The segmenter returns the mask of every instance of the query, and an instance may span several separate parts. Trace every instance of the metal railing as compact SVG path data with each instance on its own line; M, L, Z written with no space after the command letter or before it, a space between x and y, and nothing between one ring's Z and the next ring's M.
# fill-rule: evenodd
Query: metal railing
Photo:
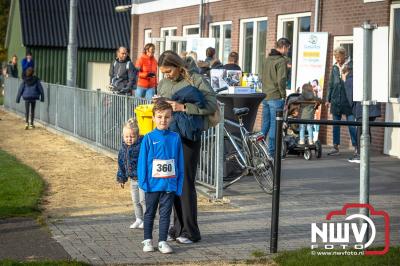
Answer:
M100 149L116 154L120 146L122 139L122 128L125 121L134 116L134 110L138 105L150 103L144 99L123 95L118 95L106 92L78 88L42 82L45 96L45 102L37 102L35 114L38 120L47 126L72 136L80 140L95 146ZM202 134L200 161L198 167L197 182L215 191L215 196L222 199L223 127L223 121L214 128L211 128ZM17 104L16 99L18 89L22 81L18 79L8 78L5 82L4 106L6 110L13 111L20 115L25 115L25 107L21 98L21 103ZM223 118L223 106L220 106L221 116Z

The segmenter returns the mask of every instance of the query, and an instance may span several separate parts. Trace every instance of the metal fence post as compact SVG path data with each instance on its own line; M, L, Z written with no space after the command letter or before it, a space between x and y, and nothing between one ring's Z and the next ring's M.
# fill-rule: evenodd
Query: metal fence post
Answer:
M96 145L99 145L100 143L100 113L97 111L96 112L96 120L95 131L96 129L95 135ZM101 90L100 89L96 89L96 106L95 110L100 110L99 109L101 104L100 94Z
M220 200L223 196L223 169L224 145L223 147L224 139L224 106L222 103L219 108L220 108L220 114L221 120L219 123L216 127L216 134L215 132L216 140L216 161L214 170L215 174L216 182L216 198Z
M127 121L129 116L128 113L129 112L128 109L128 96L126 93L124 98L125 102L124 100L125 108L125 120L123 121Z
M371 93L372 55L372 32L376 27L376 25L372 25L367 20L363 25L363 74L363 97L362 108L363 106L362 115L362 133L360 141L361 142L360 159L361 164L360 167L360 203L365 204L369 204L369 182L370 184L369 175L369 144L370 140L369 131L369 109ZM369 217L369 209L367 208L361 208L359 213ZM363 240L364 245L368 241L369 235L369 230L367 225L367 230ZM365 222L361 218L360 220L360 225Z
M281 172L281 160L282 138L283 116L283 111L279 109L276 113L276 119L275 142L275 146L274 169L274 173L272 203L272 215L271 224L270 247L270 253L277 253L278 237L279 211L280 184Z

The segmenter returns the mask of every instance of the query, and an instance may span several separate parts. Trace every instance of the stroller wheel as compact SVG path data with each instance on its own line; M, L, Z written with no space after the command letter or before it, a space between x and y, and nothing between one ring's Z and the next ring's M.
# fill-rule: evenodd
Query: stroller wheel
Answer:
M304 151L304 159L309 160L311 160L312 156L311 150L307 149Z
M321 158L322 154L322 146L319 140L318 139L315 143L316 151L315 149L316 156L317 158Z

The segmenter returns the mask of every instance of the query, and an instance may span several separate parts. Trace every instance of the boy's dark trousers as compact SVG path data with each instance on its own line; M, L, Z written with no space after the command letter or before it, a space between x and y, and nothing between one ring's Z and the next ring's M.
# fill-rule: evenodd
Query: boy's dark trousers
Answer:
M169 233L171 237L176 238L181 236L189 239L194 242L201 241L201 236L197 219L197 195L195 185L195 180L201 145L200 141L195 142L182 138L184 157L184 178L182 194L183 195L175 197L174 208L175 213L174 220L174 226L170 229Z
M144 216L144 240L148 239L152 239L152 234L155 215L159 204L159 241L167 241L168 230L170 221L170 217L175 196L175 192L146 192L145 194L146 210Z
M35 107L36 101L31 101L27 100L29 101L25 101L25 108L26 112L25 115L27 125L29 122L29 108L30 106L31 118L31 124L32 126L34 121Z

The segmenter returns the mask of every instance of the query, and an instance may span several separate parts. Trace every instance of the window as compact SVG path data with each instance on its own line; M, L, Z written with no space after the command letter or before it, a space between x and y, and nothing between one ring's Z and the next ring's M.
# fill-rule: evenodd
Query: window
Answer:
M244 19L240 21L240 32L239 61L242 67L243 72L254 73L258 73L260 72L263 59L266 55L266 41L268 25L266 16L262 18L248 19Z
M191 25L183 26L183 36L195 36L199 37L200 36L199 31L199 26L198 24L196 25Z
M295 90L296 78L297 56L298 32L310 32L310 24L311 12L306 13L292 14L278 16L278 28L277 39L284 37L289 39L292 44L292 46L288 54L289 59L290 57L292 67L289 69L288 78L288 88Z
M175 36L177 35L177 27L164 27L166 28L161 28L160 33L160 37Z
M144 32L144 45L148 43L151 43L152 31L151 29L145 29Z
M226 22L210 23L209 37L215 38L216 42L216 48L215 46L217 58L219 58L224 65L228 62L228 58L229 54L231 51L231 26L232 22L228 21L230 22Z
M389 58L390 62L390 87L389 98L400 98L400 4L393 4L391 9L390 40L390 54Z

